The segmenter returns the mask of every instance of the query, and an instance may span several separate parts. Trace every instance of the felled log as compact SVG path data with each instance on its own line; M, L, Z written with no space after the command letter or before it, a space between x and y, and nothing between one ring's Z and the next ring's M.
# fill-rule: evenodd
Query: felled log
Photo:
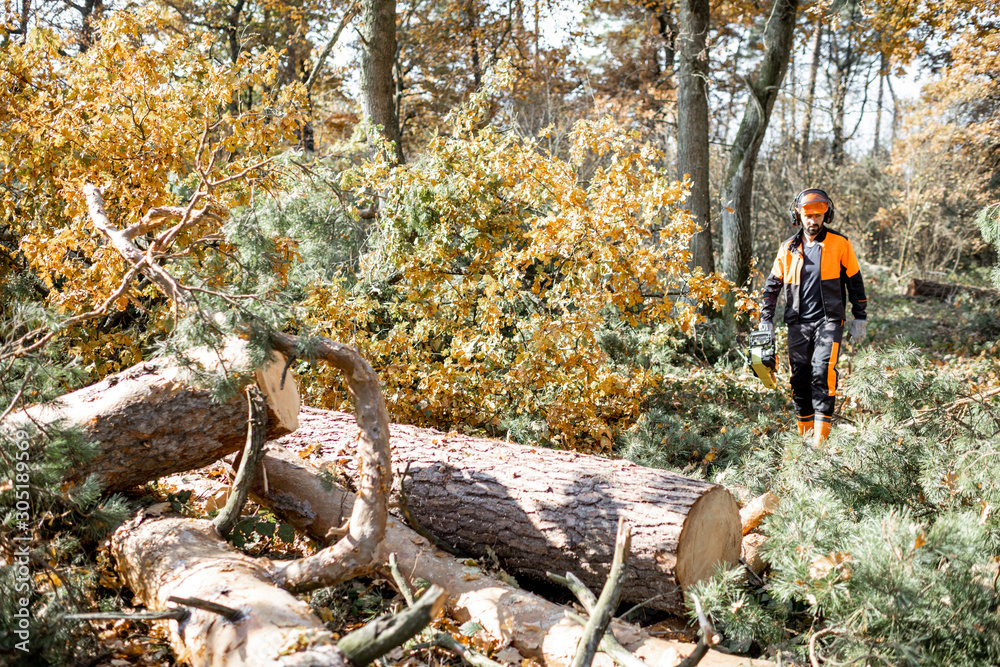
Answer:
M249 557L234 550L222 540L210 522L184 518L149 519L141 516L117 529L111 541L111 551L118 563L118 570L139 601L151 610L168 610L170 597L194 598L222 605L237 611L239 615L234 621L205 609L192 609L185 621L169 621L171 644L179 662L197 666L325 665L349 667L349 663L336 646L336 641L305 603L271 584L268 561Z
M940 300L947 300L961 293L977 299L984 299L988 301L1000 301L1000 292L995 290L979 288L958 284L937 282L911 278L908 283L905 292L905 296L932 298Z
M174 628L171 639L180 661L196 665L348 665L348 659L336 648L318 620L289 591L304 591L339 583L371 570L385 531L390 473L388 419L378 379L370 365L353 348L322 338L311 345L314 356L341 370L355 399L358 431L356 466L365 472L359 476L359 497L351 509L349 526L334 543L303 559L276 562L250 558L229 548L221 539L216 523L189 519L136 520L114 532L111 550L125 579L140 600L153 610L162 610L172 598L195 598L228 608L226 616L199 610ZM241 505L262 443L260 428L266 420L259 394L248 392L251 421L235 505ZM371 627L373 633L399 638L414 627L413 623L389 623ZM356 666L367 663L374 638L366 635L349 653ZM280 346L294 354L299 341L293 336L276 335ZM220 526L229 527L241 508L227 505ZM434 614L443 602L444 591L437 591L435 600L424 610ZM410 620L424 618L417 612Z
M745 563L747 568L755 575L759 576L769 564L764 559L762 555L762 548L767 538L763 535L759 533L751 533L744 537L742 543L742 550L741 557Z
M389 517L385 538L378 550L377 568L385 578L392 578L389 555L394 553L399 571L411 587L417 587L421 579L441 586L448 591L446 609L461 622L475 620L499 646L513 646L522 656L539 660L551 667L564 667L570 664L575 650L583 634L583 627L574 619L572 610L544 599L490 575L478 566L446 554L395 518ZM350 515L355 496L330 480L330 476L307 463L294 453L273 446L263 459L262 466L266 471L267 487L260 474L251 488L251 496L301 531L321 541L336 533L346 517ZM610 626L619 642L649 665L671 666L693 650L694 645L655 638L634 626L614 620ZM730 667L771 664L712 651L699 663L706 667ZM610 667L613 662L605 655L599 653L594 665Z
M683 608L682 590L712 573L717 565L736 563L740 555L741 525L737 504L725 487L642 466L570 452L525 446L407 426L390 425L395 471L406 471L402 481L408 509L417 523L447 545L472 556L490 558L490 548L505 570L516 577L546 582L546 571L573 571L593 590L599 592L610 570L618 519L622 516L632 527L632 554L622 596L624 602L645 602L651 608L677 612ZM344 471L354 475L348 456L357 431L348 414L303 408L298 430L279 439L278 445L295 450L313 448L317 457L344 462Z
M66 481L71 484L82 482L89 474L96 474L106 491L119 491L167 475L205 466L242 447L247 432L247 409L241 392L225 403L213 402L211 390L194 387L186 370L166 361L154 360L136 365L50 403L37 405L10 416L5 422L14 425L31 421L44 425L60 420L66 425L79 427L98 448L96 457L74 470ZM295 380L289 376L281 387L285 358L276 352L272 361L253 373L268 403L267 438L274 438L297 428L299 396ZM231 369L246 365L245 344L234 340L223 354ZM198 358L208 370L220 364L219 354L199 353Z
M194 666L314 667L351 667L367 663L414 636L437 615L444 603L444 590L434 589L406 614L379 619L339 641L310 610L307 604L271 582L274 573L269 560L252 558L234 550L221 539L211 522L178 517L152 519L142 516L119 528L112 537L111 552L118 562L118 570L141 603L153 610L170 609L169 603L179 598L202 604L188 608L186 618L171 621L170 641L178 662Z

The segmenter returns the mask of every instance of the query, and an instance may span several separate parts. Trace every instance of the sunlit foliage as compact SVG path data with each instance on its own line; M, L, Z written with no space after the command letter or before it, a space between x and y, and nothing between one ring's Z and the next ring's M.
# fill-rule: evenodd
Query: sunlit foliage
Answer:
M0 216L10 236L20 240L19 251L51 304L64 313L84 312L114 293L127 269L122 259L90 225L81 186L89 182L103 188L114 223L121 229L138 223L151 208L174 205L213 214L179 231L176 244L185 250L171 265L183 275L185 264L201 265L217 243L218 222L233 207L247 202L253 184L268 185L268 169L261 163L295 131L295 116L287 113L296 103L297 87L291 86L269 93L276 76L277 54L241 55L236 63L219 62L209 57L210 43L163 30L158 12L150 10L135 13L114 12L100 24L100 39L82 54L68 56L58 35L34 29L23 44L9 44L0 54ZM109 326L81 337L72 352L95 364L98 377L142 359L142 339L164 330L167 313L149 286L129 291L114 302L108 318L130 310L129 319L143 318L142 336ZM256 91L258 103L253 110L233 113L232 100L246 90ZM2 281L12 277L12 261L0 268ZM137 240L143 248L153 238L140 236ZM212 282L204 273L196 280Z
M493 126L475 129L476 119L490 102L484 92L454 117L454 133L433 139L421 160L405 168L376 163L345 175L344 182L360 193L379 193L380 221L371 252L362 259L360 283L334 282L314 287L307 307L326 336L355 343L380 371L390 409L396 419L447 426L456 422L500 433L519 417L538 420L540 433L563 445L582 445L607 451L618 427L634 420L658 378L639 364L615 365L597 340L606 327L672 325L688 329L697 321L699 304L719 305L728 286L721 278L687 271L687 241L696 228L689 215L678 207L685 189L657 167L658 154L610 121L581 122L574 128L572 158L567 162L539 150L537 142ZM347 397L325 377L308 389L323 404L338 405ZM587 152L599 154L603 163L586 183L576 170Z

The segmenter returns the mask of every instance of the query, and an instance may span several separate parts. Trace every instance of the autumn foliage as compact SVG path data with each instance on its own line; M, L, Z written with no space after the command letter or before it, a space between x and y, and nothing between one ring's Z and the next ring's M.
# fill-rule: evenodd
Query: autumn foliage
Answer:
M307 304L313 323L324 335L356 344L381 372L391 413L400 420L443 426L460 423L502 433L512 419L535 420L539 436L563 445L610 450L612 435L637 419L644 401L660 378L639 364L615 364L601 344L601 333L625 326L677 326L688 330L698 319L699 305L720 305L728 284L717 276L687 271L687 245L696 223L678 205L686 190L655 165L659 154L609 120L576 123L570 160L563 160L538 148L538 141L492 126L476 130L477 115L490 101L485 91L454 116L454 133L431 140L423 158L410 167L375 162L345 174L343 182L359 193L380 193L378 242L362 262L360 283L341 280L313 287ZM309 383L315 401L336 406L347 397L325 376ZM600 166L584 181L579 168L589 152L600 158Z
M221 63L210 56L211 43L166 30L156 9L135 13L115 12L100 24L100 39L81 55L69 55L67 41L51 31L33 30L23 44L10 44L0 52L0 213L20 240L19 250L58 313L71 314L90 310L116 291L127 270L123 260L89 224L82 186L89 182L102 188L116 226L123 229L139 223L154 207L179 206L187 211L171 238L181 253L169 262L180 277L199 275L194 281L212 284L212 246L218 247L220 222L232 208L249 202L254 185L268 186L267 157L294 137L297 121L293 112L300 92L295 86L269 90L276 76L278 55L273 51L242 55L237 63ZM98 377L140 361L143 345L170 330L169 308L148 285L128 290L109 306L108 319L131 308L144 319L142 334L107 328L74 331L70 352L93 364ZM251 110L240 104L240 93L257 90L257 105ZM138 241L144 246L153 241L154 223Z

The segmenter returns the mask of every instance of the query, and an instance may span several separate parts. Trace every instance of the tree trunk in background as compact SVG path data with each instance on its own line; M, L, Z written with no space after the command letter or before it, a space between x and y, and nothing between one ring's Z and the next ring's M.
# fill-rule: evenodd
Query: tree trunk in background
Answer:
M362 0L362 43L360 81L362 114L373 125L381 127L384 139L394 144L392 156L399 165L405 162L400 138L398 114L395 101L395 83L393 69L396 53L396 0Z
M847 138L844 129L846 110L846 99L851 79L860 56L855 44L851 27L857 18L858 8L858 0L846 0L840 11L840 26L834 31L831 43L831 58L834 68L833 81L831 157L834 165L842 166L846 157L845 146Z
M245 0L237 0L237 1L226 18L226 23L223 29L226 36L229 52L230 61L234 66L237 62L242 48L241 40L244 36L240 16L243 8L245 4ZM231 115L238 116L240 112L240 100L239 91L235 91L229 104L229 110Z
M798 0L775 0L764 35L765 55L759 70L753 80L747 82L750 90L750 97L733 145L723 191L722 225L723 229L723 271L727 278L739 285L745 284L749 278L752 257L751 220L751 202L754 174L758 153L766 131L772 110L786 72L792 45Z
M702 229L691 240L691 268L700 267L707 273L715 271L711 228L709 180L709 132L707 82L708 78L708 62L706 41L709 25L710 4L708 0L680 0L679 19L680 27L677 42L680 58L678 78L678 101L677 162L678 178L691 177L691 193L685 203Z
M103 0L84 0L81 4L66 3L80 12L82 21L79 43L81 53L89 49L94 43L96 36L96 25L102 15L104 8Z
M478 90L482 83L482 70L480 62L479 46L478 41L478 21L477 8L474 0L467 0L467 7L469 35L471 35L470 44L470 50L471 62L470 67L472 71L474 87Z
M899 103L892 84L891 76L886 76L885 81L893 103L893 110L891 120L891 128L890 147L894 146L897 138L898 125L899 119Z
M660 76L665 80L673 75L676 64L676 49L677 27L674 15L674 7L672 2L665 0L661 2L655 2L649 7L657 23L657 31L663 42L663 61Z
M680 590L711 574L716 564L738 559L741 535L737 504L724 487L633 464L575 453L525 446L394 424L390 426L394 471L408 471L401 480L410 512L417 522L441 541L473 556L489 558L488 546L508 572L516 576L546 582L546 571L572 571L599 593L610 569L619 515L632 525L632 553L622 599L677 613L684 606ZM357 427L349 414L302 408L299 429L274 443L295 452L312 447L317 457L338 461L353 450ZM356 473L348 462L342 470L353 477Z
M816 83L821 53L822 38L824 27L822 20L817 18L812 37L812 59L810 65L805 105L805 115L803 123L799 157L800 165L808 163L810 137L815 96Z
M880 145L880 130L882 121L884 92L884 84L888 69L888 60L885 53L882 52L879 76L879 84L877 98L876 117L872 153L873 158L879 158L883 152Z

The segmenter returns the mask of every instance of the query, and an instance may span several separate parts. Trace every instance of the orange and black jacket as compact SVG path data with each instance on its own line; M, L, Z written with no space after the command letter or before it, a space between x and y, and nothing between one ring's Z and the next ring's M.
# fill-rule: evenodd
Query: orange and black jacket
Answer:
M845 320L846 316L846 301L849 296L854 319L866 319L866 296L858 262L848 238L831 229L823 227L816 241L821 245L820 277L821 283L820 291L826 320ZM780 289L784 285L785 303L784 320L786 324L798 323L801 309L800 295L801 275L803 264L803 234L801 230L781 244L769 276L763 290L762 321L772 322Z

